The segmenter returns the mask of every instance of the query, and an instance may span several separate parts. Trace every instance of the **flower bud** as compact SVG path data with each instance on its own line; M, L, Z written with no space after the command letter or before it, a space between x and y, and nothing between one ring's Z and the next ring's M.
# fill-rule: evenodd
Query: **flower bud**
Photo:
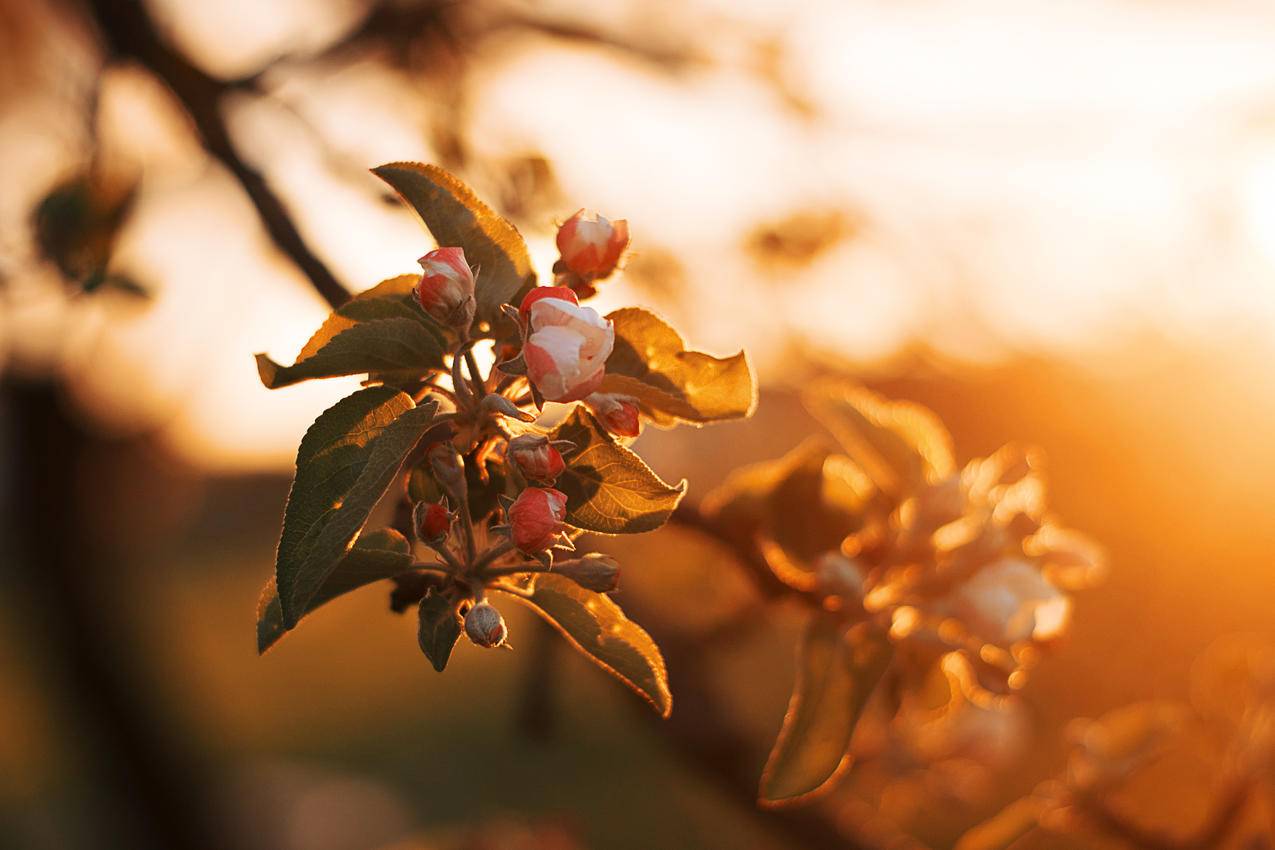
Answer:
M614 347L614 327L591 308L579 306L573 293L563 287L534 288L524 299L519 312L527 319L528 333L523 349L528 378L546 400L562 402L578 401L598 389L605 374L605 364Z
M467 484L465 476L463 459L450 441L444 441L431 446L426 455L436 480L447 496L457 504L463 504L467 498Z
M418 536L423 542L432 543L438 543L445 539L449 534L454 517L443 504L435 502L421 502L416 504L413 510L413 522Z
M508 457L514 462L525 477L534 481L553 482L566 466L561 454L546 437L534 434L524 434L510 440L508 448Z
M458 247L443 247L428 253L419 260L423 273L415 291L417 299L424 310L439 323L447 327L466 328L472 323L476 307L474 294L475 286L473 274L465 259L463 249Z
M484 648L497 648L504 643L508 634L506 625L500 612L484 599L471 607L464 617L464 627L466 634L473 643Z
M611 433L623 436L636 437L640 432L639 410L636 398L626 395L611 393L594 393L583 399L604 427Z
M570 271L583 278L590 280L605 278L613 272L629 240L627 221L623 220L612 222L597 213L582 209L560 227L556 240L563 264Z
M584 588L599 593L610 593L618 588L619 565L612 557L599 553L590 553L581 558L564 561L554 564L553 571L562 574Z
M514 544L522 552L532 554L543 551L552 546L563 529L563 521L565 517L567 497L561 492L551 488L527 487L508 508L508 519Z

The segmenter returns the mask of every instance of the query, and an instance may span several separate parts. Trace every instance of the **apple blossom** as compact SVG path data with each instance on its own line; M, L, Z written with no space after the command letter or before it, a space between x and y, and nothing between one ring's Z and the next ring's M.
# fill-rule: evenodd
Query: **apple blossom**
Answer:
M563 528L567 498L562 492L552 488L530 487L523 491L508 509L508 517L513 543L523 553L534 553L546 550L556 541Z
M591 393L584 401L592 410L597 418L609 432L622 436L635 437L640 433L639 409L635 398L631 396L611 393Z
M953 613L965 622L974 634L984 640L1000 645L1009 645L1032 638L1040 640L1057 636L1065 627L1070 615L1070 600L1046 580L1039 569L1026 561L1008 558L984 568L957 590L950 599Z
M509 441L508 454L526 478L530 480L552 482L566 468L561 454L546 437L534 434L524 434Z
M605 278L613 272L629 240L627 221L623 220L613 222L594 212L581 209L560 227L556 240L563 264L568 270L587 280Z
M524 299L521 309L528 323L528 334L523 351L528 378L546 400L559 402L578 401L596 390L604 378L606 361L614 346L614 327L591 308L579 306L570 290L548 294L534 288ZM547 287L543 290L565 290L561 287Z
M415 291L416 297L423 309L442 325L457 328L468 328L472 322L476 308L474 276L466 261L463 249L458 247L443 247L429 252L418 261L424 271Z

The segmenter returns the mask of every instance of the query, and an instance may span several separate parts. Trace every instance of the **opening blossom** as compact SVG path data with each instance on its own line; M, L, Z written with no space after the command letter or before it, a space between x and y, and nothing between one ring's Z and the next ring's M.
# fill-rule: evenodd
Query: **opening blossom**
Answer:
M507 512L513 543L523 553L537 553L545 550L554 544L563 529L567 498L565 494L553 488L527 487L510 506Z
M561 454L546 437L533 434L525 434L511 439L508 448L508 456L512 459L524 476L530 480L552 482L565 469L565 463Z
M614 271L629 240L627 221L621 220L613 222L592 211L581 209L560 227L556 241L563 263L568 270L587 280L605 278Z
M465 258L463 249L459 247L443 247L429 252L418 260L423 272L416 289L416 296L423 309L443 326L467 329L472 322L476 309L474 276Z
M599 388L605 373L605 364L614 347L614 327L593 309L579 305L576 295L568 287L538 287L530 292L523 301L520 311L528 325L528 334L523 350L528 378L546 400L564 402L581 400Z
M1007 646L1028 639L1047 640L1058 635L1066 628L1070 613L1070 600L1048 581L1035 566L1023 561L1009 558L984 568L957 590L952 601L955 611L971 628L978 637L998 645Z

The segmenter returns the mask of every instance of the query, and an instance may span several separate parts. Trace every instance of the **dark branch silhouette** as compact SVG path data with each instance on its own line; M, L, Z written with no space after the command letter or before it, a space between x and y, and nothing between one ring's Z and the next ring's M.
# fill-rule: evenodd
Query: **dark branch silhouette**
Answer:
M263 177L244 160L236 150L221 112L223 97L232 91L255 90L255 78L226 81L215 78L199 69L165 42L146 12L144 5L136 0L94 0L89 4L109 54L114 58L135 60L155 75L173 92L190 116L209 154L229 170L247 194L274 245L294 263L309 280L315 290L334 308L348 301L350 293L337 279L325 263L309 248L282 202Z

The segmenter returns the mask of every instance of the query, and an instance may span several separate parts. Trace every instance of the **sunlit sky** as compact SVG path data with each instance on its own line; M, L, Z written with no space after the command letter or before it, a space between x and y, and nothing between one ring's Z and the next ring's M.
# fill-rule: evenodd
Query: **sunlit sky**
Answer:
M462 118L477 189L494 193L501 162L541 153L553 164L564 205L524 227L542 271L552 263L552 221L584 204L630 221L636 253L671 253L683 265L688 296L673 304L623 279L607 285L602 308L635 301L673 315L692 343L711 351L755 350L764 378L782 378L780 355L792 339L866 364L920 341L958 360L993 361L1027 351L1091 362L1149 331L1187 341L1266 339L1275 327L1275 5L1233 2L754 2L617 2L492 4L690 57L675 73L611 48L508 29L469 44ZM289 360L326 312L294 270L272 254L246 201L226 175L200 161L194 141L166 94L136 72L109 76L102 120L107 148L142 164L144 199L117 258L156 289L153 306L107 319L101 307L80 305L70 317L31 280L15 281L0 323L0 342L11 364L60 361L91 410L121 427L159 427L182 455L217 468L285 467L305 424L355 382L312 384L270 393L259 386L251 357L256 350ZM367 57L322 63L288 62L267 77L271 98L238 98L225 109L236 143L288 199L308 239L354 289L409 270L431 244L405 212L384 205L364 167L394 159L434 160L428 128L446 94ZM165 0L151 5L177 42L210 72L248 74L278 55L305 57L356 23L361 5L303 0L202 4ZM28 178L0 207L6 230L67 160L65 80L48 72L29 92L4 94L0 146L6 172ZM855 223L854 233L804 266L767 268L744 249L749 233L804 210L839 210ZM92 70L65 42L48 40L39 61Z

